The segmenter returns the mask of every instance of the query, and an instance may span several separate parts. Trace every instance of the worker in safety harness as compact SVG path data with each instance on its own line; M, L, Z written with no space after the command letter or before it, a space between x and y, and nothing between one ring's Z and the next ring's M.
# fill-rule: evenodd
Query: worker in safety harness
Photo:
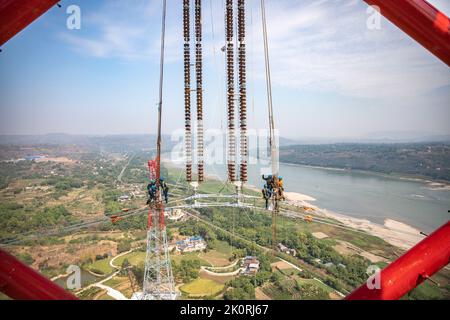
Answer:
M156 201L156 199L157 189L156 182L153 178L148 185L147 186L147 187L149 198L147 202L147 204L149 204Z
M162 190L165 202L167 205L168 201L169 188L168 186L164 179L165 178L160 178L160 187Z
M262 190L262 194L265 201L265 207L267 211L269 207L269 201L272 196L272 192L269 189L267 185L268 184L265 184Z
M284 191L284 184L283 177L279 176L278 179L278 194L279 200L285 200Z
M268 175L267 177L264 175L262 175L262 179L265 180L267 188L268 188L270 192L272 192L275 186L274 184L274 180L272 175Z

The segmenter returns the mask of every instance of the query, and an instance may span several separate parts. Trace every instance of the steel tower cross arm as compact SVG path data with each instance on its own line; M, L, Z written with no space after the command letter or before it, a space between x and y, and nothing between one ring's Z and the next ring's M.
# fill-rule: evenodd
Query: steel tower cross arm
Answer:
M0 0L0 47L28 26L34 21L59 2L59 0Z
M402 30L446 64L450 67L450 20L447 16L425 0L363 0L370 5L379 6L381 14Z
M450 221L444 225L416 245L395 261L382 270L379 274L379 287L370 289L366 283L347 296L345 300L395 300L399 299L444 267L450 262Z
M13 299L20 300L78 300L78 298L20 261L5 251L0 248L0 291L4 293Z

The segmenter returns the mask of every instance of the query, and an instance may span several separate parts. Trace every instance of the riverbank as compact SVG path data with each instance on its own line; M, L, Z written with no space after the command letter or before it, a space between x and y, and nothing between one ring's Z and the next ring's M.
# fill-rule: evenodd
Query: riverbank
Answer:
M445 192L450 186L440 182L423 179L416 177L402 177L366 171L361 171L362 175L355 175L356 171L351 170L315 167L283 163L284 169L283 175L289 177L290 183L286 190L293 190L297 192L285 192L292 205L314 207L319 215L334 219L350 227L381 238L392 245L407 250L423 239L419 231L431 232L442 223L433 224L428 221L431 219L438 219L430 216L430 212L447 212L446 203L442 203L443 208L430 208L431 204L446 196L430 194L426 190ZM249 175L249 182L246 187L260 194L262 187L254 187L260 180L259 174ZM216 170L211 170L208 179L222 180ZM400 181L409 181L421 184L411 184L398 186ZM390 178L386 182L371 177ZM328 208L342 208L338 213ZM386 183L390 186L392 181L394 187L388 189ZM286 168L299 168L299 172ZM315 169L313 172L304 169ZM314 194L313 198L306 194ZM177 167L175 164L171 163L172 167ZM427 212L426 219L423 212ZM412 227L412 221L416 221Z
M446 191L450 190L450 181L442 180L435 180L427 176L419 175L408 175L408 174L393 172L395 173L387 173L376 171L365 170L344 168L330 167L318 166L301 164L285 162L280 162L280 164L287 166L308 168L339 172L348 172L346 173L354 172L358 173L378 176L386 178L397 179L408 181L420 182L427 186L431 190L437 190Z
M345 225L351 228L363 231L382 239L394 246L407 250L422 240L423 238L418 229L401 222L391 219L385 219L384 224L382 225L374 223L366 219L360 219L341 214L339 214L329 210L320 208L312 204L315 200L314 198L303 194L292 192L286 192L285 194L288 202L294 206L305 207L312 207L318 215L336 220Z

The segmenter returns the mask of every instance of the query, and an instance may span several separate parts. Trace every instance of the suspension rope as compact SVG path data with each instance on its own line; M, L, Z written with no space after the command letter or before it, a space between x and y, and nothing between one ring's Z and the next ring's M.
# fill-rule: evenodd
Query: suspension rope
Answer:
M262 23L264 43L265 70L266 81L267 97L269 119L269 125L270 135L269 139L271 154L272 170L272 174L277 177L278 175L278 170L277 149L275 138L275 127L273 107L272 96L272 92L271 75L270 68L269 51L268 42L267 23L265 9L265 0L261 0L261 9Z
M273 181L275 185L272 203L272 245L274 250L276 249L277 235L277 216L279 213L279 202L280 194L278 176L278 172L279 170L277 148L275 138L275 127L272 98L272 90L270 66L269 53L268 41L267 22L265 8L265 0L261 0L260 3L261 7L262 27L263 31L264 47L265 69L267 97L269 120L269 128L270 134L269 141Z
M162 132L162 115L163 99L164 77L164 60L165 54L166 32L167 1L168 0L163 0L163 8L161 26L161 54L159 70L159 91L158 114L158 138L156 148L156 191L157 197L156 208L158 212L154 214L154 217L157 222L157 226L156 226L159 230L163 230L165 228L164 215L164 206L162 202L161 195L161 154ZM149 210L149 228L151 225L152 207L150 205Z

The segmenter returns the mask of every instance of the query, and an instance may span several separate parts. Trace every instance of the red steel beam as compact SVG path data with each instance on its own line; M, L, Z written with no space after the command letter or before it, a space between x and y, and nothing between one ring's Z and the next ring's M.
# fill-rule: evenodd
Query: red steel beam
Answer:
M444 267L450 262L450 221L434 232L380 272L380 289L369 289L366 283L346 297L346 300L395 300L399 299Z
M447 16L425 0L364 0L367 4L377 6L381 9L381 14L410 36L450 67L450 20Z
M0 291L4 293L13 299L20 300L77 300L78 298L51 281L0 248Z
M60 1L61 0L0 0L0 46L5 43L29 25L35 20Z

